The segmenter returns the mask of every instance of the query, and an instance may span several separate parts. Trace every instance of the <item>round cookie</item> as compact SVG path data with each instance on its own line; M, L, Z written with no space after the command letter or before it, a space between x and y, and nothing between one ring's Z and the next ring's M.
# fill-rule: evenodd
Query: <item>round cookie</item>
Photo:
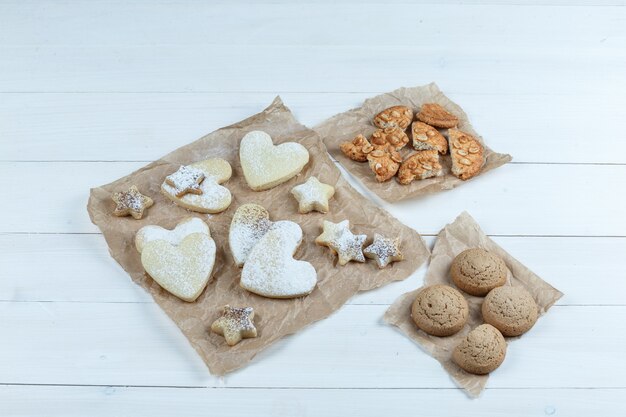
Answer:
M489 373L499 367L504 360L506 354L507 346L506 342L502 334L494 327L489 324L482 324L470 332L455 348L452 355L452 360L459 366L466 371L473 374L481 375Z
M456 286L468 294L476 296L484 296L494 288L504 285L506 281L508 272L507 268L503 260L497 256L481 248L473 248L464 251L455 257L452 263L450 271L451 277Z
M459 291L447 285L434 285L422 289L417 295L412 307L412 311L411 315L418 328L431 335L438 336L449 336L454 334L463 328L468 319L469 311L468 303Z
M521 286L504 286L495 288L487 294L482 305L482 314L485 322L495 327L505 336L518 336L526 332L532 328L538 317L538 307L532 296Z

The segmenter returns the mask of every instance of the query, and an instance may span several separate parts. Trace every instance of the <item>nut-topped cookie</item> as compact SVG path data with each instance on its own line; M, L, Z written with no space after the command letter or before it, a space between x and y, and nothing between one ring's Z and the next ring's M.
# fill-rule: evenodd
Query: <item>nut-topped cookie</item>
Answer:
M486 323L490 324L497 328L504 336L518 336L526 332L532 328L536 322L538 317L538 307L532 295L521 286L503 286L495 288L489 292L485 298L481 308L483 317Z
M474 374L481 375L489 373L498 368L504 360L506 355L507 345L505 340L501 333L494 327L489 324L484 324L477 327L473 330L457 345L452 354L452 358L455 363L467 372Z
M442 167L439 161L439 153L435 150L427 150L423 151L419 151L411 155L401 163L398 173L398 182L404 185L408 184L415 180L421 180L442 175Z
M374 148L368 140L361 133L350 142L343 142L340 146L341 151L349 158L355 161L359 162L363 162L367 161L367 156Z
M444 136L435 128L425 123L418 121L412 122L412 137L414 150L430 150L434 149L443 155L448 151L448 143Z
M402 161L401 155L397 152L391 149L376 149L368 154L367 158L370 167L374 173L375 177L378 182L385 182L392 178L397 172Z
M402 149L409 141L408 137L404 130L398 127L388 127L388 128L376 130L372 135L371 139L371 143L374 148L386 148L388 146L396 150Z
M467 302L463 296L458 290L446 285L433 285L424 288L418 293L412 307L411 316L418 328L431 335L443 337L453 335L462 329L466 324L469 314L469 307Z
M402 129L407 129L413 118L413 113L411 109L405 106L398 105L388 108L382 111L375 116L373 120L374 125L382 129L390 127L398 127Z
M483 249L479 248L473 248L464 251L457 255L453 261L450 270L450 274L453 281L459 288L470 295L479 296L484 296L490 291L495 288L505 284L508 274L508 270L503 260L494 254Z
M459 119L440 105L436 103L427 103L422 106L420 110L416 115L416 119L429 125L441 128L451 128L457 126Z
M451 129L448 131L449 139L449 147L452 163L452 174L463 180L467 180L479 173L484 163L484 149L482 145L474 136L456 129Z

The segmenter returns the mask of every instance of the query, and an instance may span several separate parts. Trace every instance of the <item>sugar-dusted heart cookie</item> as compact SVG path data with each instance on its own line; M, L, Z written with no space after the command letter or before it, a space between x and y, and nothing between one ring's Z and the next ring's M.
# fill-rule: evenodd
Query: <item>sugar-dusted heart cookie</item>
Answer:
M232 199L230 191L225 187L220 185L228 180L232 174L232 168L228 162L219 158L212 158L182 167L168 176L161 186L162 193L176 204L190 210L203 213L220 213L228 208ZM203 173L205 177L198 176L199 170ZM193 184L199 184L197 188L193 188ZM193 189L194 193L186 192Z
M185 301L192 302L201 294L209 280L215 263L216 249L215 243L209 235L202 233L194 233L184 238L177 246L165 240L155 240L145 243L141 255L141 261L146 271L159 285L172 294Z
M178 245L184 238L193 233L202 233L211 236L209 227L205 222L198 218L194 217L189 217L180 222L171 230L155 225L150 225L140 228L135 237L135 243L137 250L141 253L145 244L154 240L164 240L173 245Z
M240 285L245 289L262 296L273 298L293 298L309 294L315 287L317 280L317 273L313 266L308 262L293 259L293 255L302 241L302 230L298 224L290 221L278 221L273 224L270 229L253 248L242 270Z
M245 135L241 141L240 148L240 160L245 178L250 188L256 191L266 190L285 182L299 173L309 160L309 153L305 147L295 142L289 142L274 146L270 135L262 131L252 131Z
M240 206L235 213L231 222L229 233L229 245L235 262L238 267L242 267L253 248L257 243L267 232L272 224L269 218L269 214L265 208L259 205L250 203Z

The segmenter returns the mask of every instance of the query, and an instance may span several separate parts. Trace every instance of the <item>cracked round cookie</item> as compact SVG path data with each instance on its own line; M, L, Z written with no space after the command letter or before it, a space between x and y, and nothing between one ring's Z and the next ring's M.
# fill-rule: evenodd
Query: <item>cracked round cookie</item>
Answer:
M450 270L451 277L456 286L468 294L476 296L484 296L490 291L505 284L508 274L508 270L503 260L491 253L481 248L473 248L464 251L457 255L453 261Z
M504 360L506 354L507 346L505 339L499 331L494 327L488 324L484 324L477 327L473 330L457 345L452 354L452 360L459 366L466 371L473 374L481 375L489 373L498 368Z
M447 285L434 285L422 289L417 295L412 307L411 316L418 328L431 335L436 336L449 336L454 334L461 330L467 321L469 313L468 303L459 291Z
M492 289L486 296L482 305L482 314L485 322L495 327L505 336L518 336L526 332L531 329L537 320L538 316L538 308L536 303L531 294L522 287L503 286Z

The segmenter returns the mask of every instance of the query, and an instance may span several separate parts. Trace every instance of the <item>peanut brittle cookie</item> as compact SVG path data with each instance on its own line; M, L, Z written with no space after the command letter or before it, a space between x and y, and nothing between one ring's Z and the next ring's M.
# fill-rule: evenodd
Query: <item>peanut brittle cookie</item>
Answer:
M422 106L420 110L416 115L416 119L435 127L444 128L451 128L457 126L459 121L457 117L449 112L443 107L436 103L427 103Z
M340 146L341 151L349 158L355 161L359 162L363 162L367 161L367 154L371 152L374 148L366 138L362 134L358 134L351 142L343 142Z
M375 232L373 243L366 247L363 252L366 257L375 260L379 268L384 268L390 263L403 260L403 255L399 248L400 245L399 238L387 238Z
M228 345L233 346L240 342L243 338L253 338L257 337L257 331L253 323L254 317L254 311L252 307L246 307L240 308L227 305L223 309L222 315L212 323L211 328L212 331L224 337Z
M469 134L456 129L451 129L448 131L450 152L452 163L452 173L460 179L465 180L471 178L479 173L484 163L484 149L482 145L476 138Z
M439 153L435 150L423 150L410 155L400 166L398 173L398 182L401 184L406 185L417 179L422 180L428 178L443 175L442 167L439 161Z
M371 139L371 143L374 148L387 148L388 146L396 150L402 149L409 141L408 137L404 130L398 127L388 127L388 128L376 130L372 135Z
M349 221L345 220L339 223L334 223L327 221L323 221L323 232L314 240L318 245L329 247L333 253L337 254L339 264L343 266L352 260L359 262L365 262L365 258L363 252L363 246L367 237L366 235L354 235L349 229Z
M376 180L380 182L385 182L392 178L398 171L402 158L399 153L391 149L376 149L369 153L367 157L370 167L375 174Z
M133 185L126 192L117 192L112 195L112 200L115 202L116 206L113 212L114 215L120 217L131 215L133 218L138 220L142 218L145 210L153 205L153 200L139 192L137 187Z
M405 130L409 125L413 118L413 111L408 107L399 105L388 108L382 111L375 116L373 120L374 125L382 129L390 127L398 127Z
M327 213L329 209L329 199L332 198L335 192L335 188L330 185L322 183L314 176L311 176L306 182L292 188L291 192L299 203L299 211L302 215L313 211L317 211L323 213Z
M413 147L417 150L429 150L434 149L443 155L448 151L448 143L444 136L435 128L423 122L416 121L412 123L412 129Z

